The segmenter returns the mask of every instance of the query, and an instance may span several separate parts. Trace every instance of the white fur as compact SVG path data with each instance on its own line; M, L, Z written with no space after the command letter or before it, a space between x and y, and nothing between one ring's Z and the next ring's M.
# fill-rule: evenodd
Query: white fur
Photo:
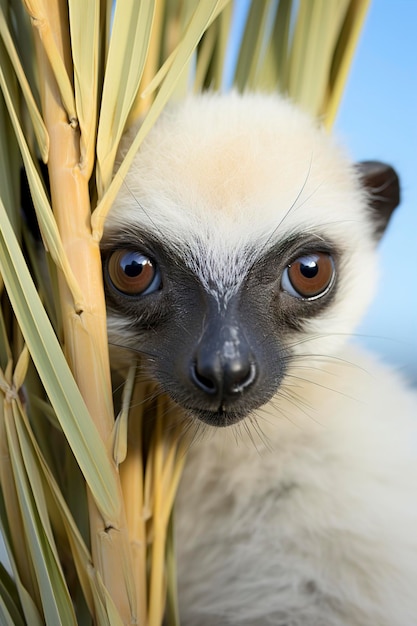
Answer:
M243 441L237 441L220 430L210 440L191 448L177 507L180 594L184 625L235 624L294 626L411 626L417 622L417 508L415 495L417 471L416 395L406 391L396 375L356 349L340 351L338 363L329 361L322 372L294 367L291 373L301 377L293 382L300 404L279 394L270 404L258 411L258 421L267 445L253 432L256 448L243 433Z
M293 233L306 232L331 239L342 251L342 262L338 271L338 290L334 302L292 338L294 361L276 396L243 425L216 431L191 447L177 505L178 552L182 626L260 625L295 626L409 626L417 623L417 398L395 374L358 349L344 346L373 294L377 262L365 195L346 156L323 131L290 104L275 96L235 95L190 98L164 114L141 148L107 221L106 234L135 224L170 242L210 291L214 282L226 299L237 291L251 263L269 247ZM128 323L113 315L109 322L110 334L134 337Z

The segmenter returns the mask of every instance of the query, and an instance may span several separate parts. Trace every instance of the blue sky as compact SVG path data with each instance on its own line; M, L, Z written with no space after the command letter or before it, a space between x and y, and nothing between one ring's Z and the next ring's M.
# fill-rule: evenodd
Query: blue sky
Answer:
M402 192L402 201L380 245L380 284L377 298L358 332L368 336L361 340L400 367L417 385L417 134L417 0L373 0L364 27L334 129L341 137L356 160L375 159L388 162L396 168L400 176Z

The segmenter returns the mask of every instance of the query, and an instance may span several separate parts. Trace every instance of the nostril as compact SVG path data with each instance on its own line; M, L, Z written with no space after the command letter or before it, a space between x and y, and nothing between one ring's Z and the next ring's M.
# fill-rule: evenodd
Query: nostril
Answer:
M225 382L227 382L225 386L230 394L234 394L241 393L250 386L252 385L256 378L256 365L252 362L247 362L235 370L229 371Z
M191 365L191 378L195 385L203 391L208 394L212 395L217 394L218 390L218 384L214 371L210 377L209 372L204 372L200 370L197 362L193 362Z
M253 361L237 359L233 361L229 361L220 365L217 361L211 365L206 362L202 362L197 359L191 363L190 374L191 380L198 389L211 396L218 395L224 397L237 395L242 393L252 385L256 379L257 373L256 365Z

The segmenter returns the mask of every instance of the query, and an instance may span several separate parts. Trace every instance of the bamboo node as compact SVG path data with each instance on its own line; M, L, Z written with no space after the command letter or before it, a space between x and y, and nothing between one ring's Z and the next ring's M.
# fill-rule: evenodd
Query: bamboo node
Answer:
M104 532L108 534L112 531L117 529L115 527L111 525L107 525L104 529Z

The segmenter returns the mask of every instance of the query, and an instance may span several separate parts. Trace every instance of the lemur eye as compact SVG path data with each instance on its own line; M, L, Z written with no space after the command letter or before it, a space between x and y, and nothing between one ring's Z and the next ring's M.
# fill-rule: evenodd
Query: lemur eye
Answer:
M329 289L333 283L335 272L334 262L332 258L329 254L322 252L318 252L299 257L286 267L282 275L281 284L282 289L294 297L310 300L323 296Z
M136 296L149 294L159 289L161 285L161 277L159 269L153 261L147 256L139 252L126 249L120 249L113 252L108 261L107 268L108 276L113 286L122 293Z

